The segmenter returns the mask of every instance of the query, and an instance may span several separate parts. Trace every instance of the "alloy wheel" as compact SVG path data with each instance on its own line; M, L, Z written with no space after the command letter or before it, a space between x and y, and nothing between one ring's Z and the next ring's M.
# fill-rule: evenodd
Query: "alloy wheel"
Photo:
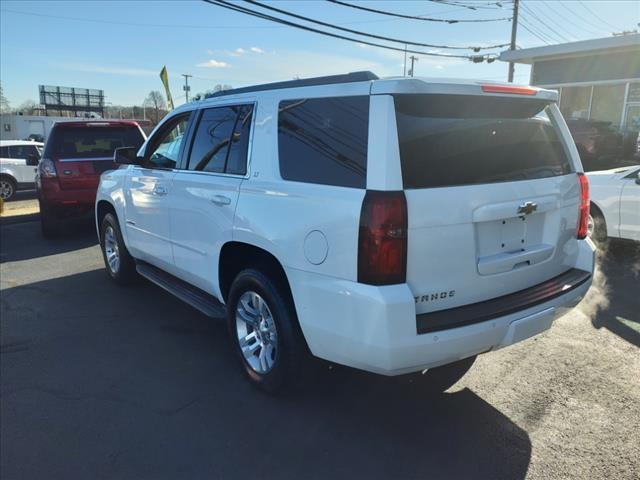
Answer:
M115 232L112 226L108 226L105 231L104 238L104 248L105 254L110 271L114 274L117 274L120 266L120 258L119 249L116 238Z
M0 180L0 197L4 200L11 198L14 192L14 189L12 184L7 180Z
M271 371L276 361L279 352L277 331L273 316L265 300L257 293L253 291L246 291L239 299L236 309L236 329L237 337L241 351L246 362L253 371L263 375Z

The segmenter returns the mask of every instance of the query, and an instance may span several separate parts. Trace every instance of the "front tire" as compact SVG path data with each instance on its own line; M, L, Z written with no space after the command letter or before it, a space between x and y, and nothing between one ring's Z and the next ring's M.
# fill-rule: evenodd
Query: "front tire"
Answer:
M12 199L17 189L17 185L15 181L11 178L7 176L2 176L0 179L0 196L4 201L8 201Z
M240 272L233 281L227 303L227 319L229 331L235 350L247 377L253 385L264 391L272 393L295 382L305 358L304 342L298 324L293 303L285 286L256 269L247 269Z
M135 279L137 274L134 260L129 253L123 240L117 219L113 214L107 213L103 219L101 224L100 239L102 253L107 273L112 280L117 283L123 285L129 284Z

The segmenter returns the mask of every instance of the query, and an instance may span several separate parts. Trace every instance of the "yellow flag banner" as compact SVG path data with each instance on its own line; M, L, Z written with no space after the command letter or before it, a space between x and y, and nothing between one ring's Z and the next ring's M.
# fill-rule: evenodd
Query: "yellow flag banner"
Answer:
M163 66L163 67L160 73L160 77L165 89L167 100L168 105L172 111L174 108L174 106L172 98L169 87L168 76L166 66Z

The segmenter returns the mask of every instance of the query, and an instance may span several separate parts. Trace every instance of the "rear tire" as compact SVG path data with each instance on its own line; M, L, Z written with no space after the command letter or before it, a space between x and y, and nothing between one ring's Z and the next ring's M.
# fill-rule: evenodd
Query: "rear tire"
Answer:
M229 332L238 358L247 377L253 385L266 392L273 393L287 386L295 384L302 366L306 358L305 344L298 325L294 305L282 282L275 281L260 270L250 268L241 271L232 282L227 303L227 319Z
M589 216L588 225L589 237L597 243L604 243L607 239L607 231L605 219L600 211L592 205L591 206Z
M14 179L8 176L4 175L0 177L0 196L4 201L8 201L12 199L17 189L17 184Z
M103 219L101 224L100 237L100 243L106 270L110 278L119 285L127 285L133 282L137 278L137 273L134 260L128 251L122 237L118 221L112 213L107 213Z
M58 221L47 208L41 201L39 201L40 221L41 228L41 232L43 237L49 239L56 237L59 233L59 223Z

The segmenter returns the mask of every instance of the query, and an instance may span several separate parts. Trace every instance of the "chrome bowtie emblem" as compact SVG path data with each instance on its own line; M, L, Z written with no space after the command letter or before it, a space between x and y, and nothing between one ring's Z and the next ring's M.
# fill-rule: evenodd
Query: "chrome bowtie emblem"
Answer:
M517 213L523 215L528 215L536 211L537 209L537 204L532 202L525 202L518 207L518 209Z

